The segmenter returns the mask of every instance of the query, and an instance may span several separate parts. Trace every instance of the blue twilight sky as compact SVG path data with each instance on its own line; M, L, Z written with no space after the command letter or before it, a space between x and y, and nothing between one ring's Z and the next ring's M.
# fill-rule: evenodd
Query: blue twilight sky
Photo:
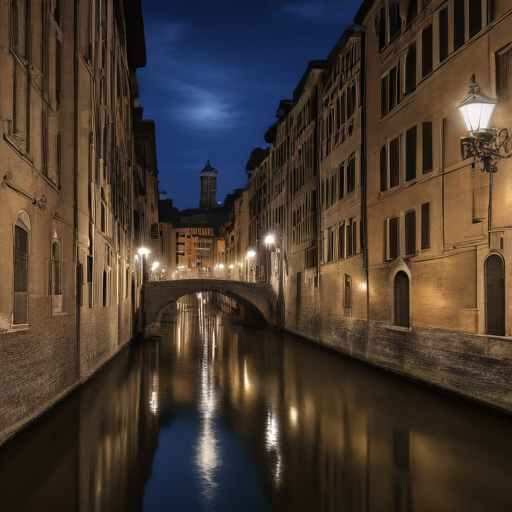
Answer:
M325 59L345 29L350 26L362 0L142 0L147 52L147 67L138 71L140 101L144 109L144 117L155 120L160 187L179 209L198 207L200 188L199 175L209 157L214 168L219 172L217 200L223 202L225 195L246 184L245 166L253 148L267 146L263 137L269 126L276 121L275 114L280 100L290 98L310 60Z

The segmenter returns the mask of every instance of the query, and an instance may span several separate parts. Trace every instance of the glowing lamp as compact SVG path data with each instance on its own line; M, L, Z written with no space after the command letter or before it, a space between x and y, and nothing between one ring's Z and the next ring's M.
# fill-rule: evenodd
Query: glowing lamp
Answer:
M468 97L461 102L458 107L463 116L467 126L468 131L470 135L477 134L484 132L488 129L491 116L495 106L499 100L487 96L480 92L479 86L475 82L475 75L472 75L469 93Z

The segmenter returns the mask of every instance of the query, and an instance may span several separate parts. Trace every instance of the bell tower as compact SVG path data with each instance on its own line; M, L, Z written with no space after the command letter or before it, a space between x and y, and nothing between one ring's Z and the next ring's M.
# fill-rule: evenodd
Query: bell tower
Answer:
M201 192L199 204L199 209L210 209L218 207L216 198L217 186L217 176L218 172L210 165L210 161L208 160L206 165L200 174L201 186Z

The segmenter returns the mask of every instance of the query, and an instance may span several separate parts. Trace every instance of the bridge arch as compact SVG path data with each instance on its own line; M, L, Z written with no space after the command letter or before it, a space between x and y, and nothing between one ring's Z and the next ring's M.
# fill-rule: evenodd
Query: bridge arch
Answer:
M151 325L163 309L183 296L201 292L215 292L223 294L238 301L243 305L252 309L267 324L274 327L278 327L277 310L277 298L273 288L269 285L226 280L208 279L185 279L181 280L148 282L144 284L143 293L144 317L144 326Z

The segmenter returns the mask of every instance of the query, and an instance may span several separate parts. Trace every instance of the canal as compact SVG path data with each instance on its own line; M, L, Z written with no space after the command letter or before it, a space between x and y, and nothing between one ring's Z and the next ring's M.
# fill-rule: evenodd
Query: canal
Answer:
M232 511L463 512L510 512L512 508L512 422L346 360L302 342L292 336L261 328L250 314L223 296L203 295L186 297L163 312L153 340L131 345L80 390L72 394L0 450L0 511L95 511ZM246 322L229 313L245 313Z

